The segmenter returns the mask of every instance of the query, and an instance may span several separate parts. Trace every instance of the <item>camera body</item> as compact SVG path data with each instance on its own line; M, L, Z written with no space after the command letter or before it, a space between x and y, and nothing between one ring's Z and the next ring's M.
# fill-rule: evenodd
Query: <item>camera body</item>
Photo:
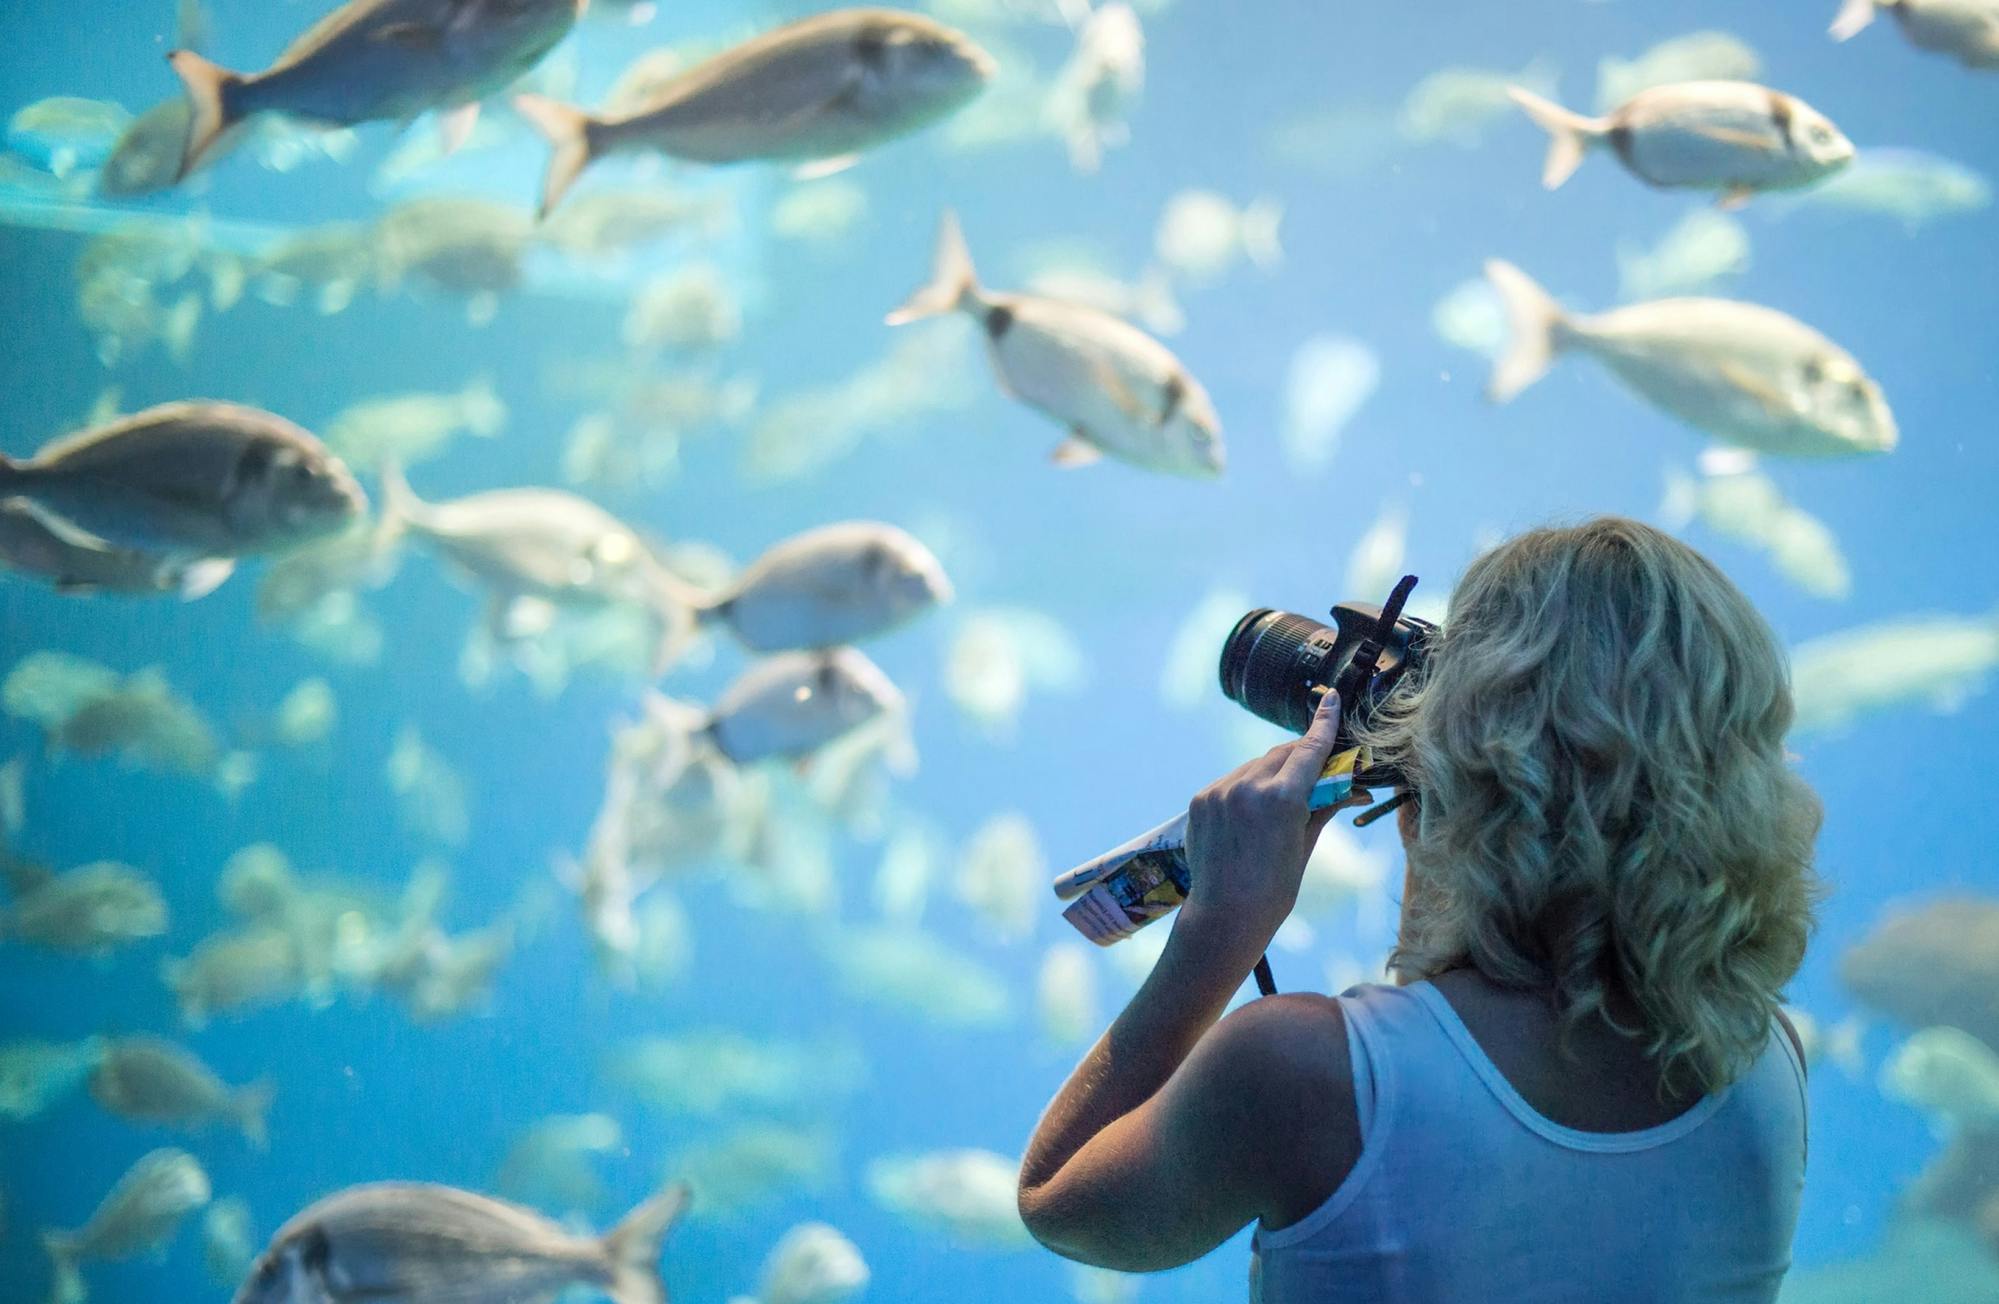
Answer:
M1331 608L1332 626L1302 615L1265 608L1251 611L1237 623L1224 645L1218 668L1223 694L1259 717L1293 733L1305 733L1325 693L1337 693L1342 706L1341 729L1335 751L1354 746L1353 729L1369 721L1375 708L1405 675L1421 667L1437 636L1437 626L1402 610L1417 578L1405 576L1382 606L1347 601ZM1391 766L1364 765L1353 774L1355 788L1401 787L1403 777Z

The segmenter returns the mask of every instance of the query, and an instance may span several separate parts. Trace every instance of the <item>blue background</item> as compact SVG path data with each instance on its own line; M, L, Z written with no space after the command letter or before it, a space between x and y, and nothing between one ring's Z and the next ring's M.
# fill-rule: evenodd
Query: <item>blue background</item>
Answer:
M1825 38L1831 7L1800 3L1228 4L1187 0L1148 20L1148 87L1133 137L1093 178L1073 175L1053 137L960 154L927 137L885 149L851 174L872 200L858 242L836 260L755 235L781 176L745 169L712 180L740 200L745 237L727 252L750 309L729 361L775 395L836 382L889 347L880 316L922 278L938 210L956 206L988 280L1010 284L1021 246L1061 235L1098 241L1136 273L1166 198L1191 185L1285 202L1285 263L1185 295L1190 323L1172 346L1212 391L1230 436L1230 472L1220 485L1177 482L1116 464L1060 473L1045 461L1059 434L970 371L971 406L877 441L808 480L760 486L739 475L740 433L693 443L675 483L611 506L667 538L711 540L737 557L828 519L949 520L970 537L959 602L1036 605L1063 621L1092 661L1081 692L1032 699L1012 736L997 741L953 712L940 677L953 615L931 619L868 649L914 698L922 771L897 797L960 841L997 809L1029 812L1055 865L1068 865L1148 825L1239 758L1233 707L1167 712L1155 694L1163 645L1201 595L1224 583L1277 607L1319 612L1335 598L1351 544L1391 499L1411 506L1409 566L1441 591L1486 531L1609 511L1655 517L1665 465L1690 463L1699 441L1577 360L1502 410L1482 402L1483 364L1432 334L1430 307L1492 255L1509 257L1579 308L1614 302L1618 238L1653 241L1701 200L1647 191L1601 156L1556 195L1537 186L1544 137L1510 114L1474 149L1410 146L1392 136L1392 110L1420 77L1448 64L1512 70L1551 54L1568 104L1593 101L1596 62L1701 27L1726 27L1763 53L1764 79L1826 110L1859 145L1918 146L1999 173L1993 81L1910 49L1887 21L1843 47ZM620 1207L650 1189L667 1157L720 1125L648 1114L597 1073L603 1051L624 1036L721 1025L769 1036L852 1035L868 1052L869 1085L811 1111L840 1129L840 1175L831 1189L676 1233L666 1263L677 1300L708 1301L751 1290L765 1250L793 1221L827 1218L863 1247L879 1300L1063 1298L1067 1268L1043 1252L956 1251L869 1203L860 1174L877 1154L968 1145L1015 1154L1073 1057L1047 1046L1032 1023L1033 977L1046 944L1067 938L1051 907L1030 944L999 945L937 889L927 925L1008 979L1016 1015L990 1031L940 1028L841 996L812 944L834 922L749 913L709 881L687 887L698 961L688 978L655 997L613 993L593 974L580 930L566 911L502 973L493 1014L418 1028L389 1001L273 1009L184 1037L227 1076L277 1078L269 1156L221 1136L194 1143L219 1192L247 1195L263 1232L327 1189L386 1176L484 1185L514 1130L547 1112L609 1109L625 1122L632 1152L609 1167ZM413 719L473 785L476 831L454 861L453 923L480 923L581 840L600 796L608 728L639 688L587 676L549 702L512 677L478 698L458 687L455 659L477 604L420 557L374 602L390 638L380 666L336 667L256 622L245 579L194 605L65 600L30 584L0 581L0 664L51 646L131 670L154 664L225 727L255 718L304 675L325 674L339 692L342 722L329 752L267 759L264 776L233 806L199 783L72 759L35 761L22 851L60 865L120 859L156 874L172 904L172 934L101 964L0 946L0 1033L49 1037L177 1027L156 963L223 923L211 884L229 852L269 838L301 864L394 885L428 849L399 830L380 764L400 723ZM1991 212L1906 233L1893 221L1750 211L1755 266L1729 293L1788 310L1848 347L1886 388L1904 435L1891 458L1765 468L1841 537L1856 576L1851 600L1818 601L1784 585L1761 556L1692 528L1791 643L1883 618L1997 607ZM513 419L501 441L464 441L417 477L429 496L558 478L561 437L578 412L540 387L544 361L618 351L617 297L520 293L481 331L440 300L364 298L334 318L249 301L206 322L185 370L151 353L116 372L127 409L194 394L259 402L313 426L360 397L495 376ZM1884 715L1797 748L1828 809L1820 862L1835 891L1793 998L1828 1024L1850 1009L1834 963L1891 899L1992 887L1992 698L1953 714ZM0 230L1 445L20 456L77 420L108 380L74 311L74 235ZM1898 1189L1937 1146L1921 1116L1825 1065L1813 1077L1812 1159L1796 1260L1819 1264L1867 1246ZM36 1228L79 1224L131 1159L170 1138L108 1118L82 1095L29 1124L0 1126L0 1299L36 1299L45 1286ZM10 0L0 21L6 101L88 94L139 108L171 93L165 0ZM1383 381L1322 476L1289 471L1277 448L1286 364L1300 340L1326 330L1365 338L1383 358ZM394 132L371 126L355 164L271 174L240 158L221 165L201 202L218 216L289 227L380 212L365 179ZM643 29L592 23L581 34L586 102L645 47L793 15L797 7L688 2ZM1273 126L1334 107L1371 110L1379 122L1358 166L1302 170L1263 147ZM256 66L317 15L318 5L219 0L210 52L227 66ZM98 1299L214 1299L190 1230L163 1263L91 1267ZM1140 1290L1145 1300L1236 1298L1244 1275L1240 1243ZM543 150L523 139L461 171L483 192L530 205ZM877 845L841 842L842 919L865 920ZM1046 73L1068 54L1062 28L1003 29ZM669 680L677 696L709 696L741 662L727 649L714 669ZM0 720L0 754L41 747L22 722ZM1316 984L1320 965L1290 959L1279 982ZM1866 1043L1876 1064L1894 1037L1877 1026Z

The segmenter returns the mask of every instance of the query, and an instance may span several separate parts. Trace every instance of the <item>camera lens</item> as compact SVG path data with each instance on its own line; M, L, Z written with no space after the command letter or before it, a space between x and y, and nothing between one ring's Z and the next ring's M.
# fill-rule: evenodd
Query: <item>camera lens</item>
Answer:
M1258 608L1241 618L1225 643L1220 662L1221 686L1226 696L1260 718L1300 735L1309 727L1318 702L1312 689L1329 681L1325 673L1338 641L1337 629L1302 615Z

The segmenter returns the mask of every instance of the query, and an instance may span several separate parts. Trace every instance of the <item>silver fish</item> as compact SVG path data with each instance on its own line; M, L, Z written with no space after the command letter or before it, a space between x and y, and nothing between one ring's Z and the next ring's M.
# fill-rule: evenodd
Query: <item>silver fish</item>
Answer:
M223 557L191 561L132 550L81 545L53 527L27 502L0 499L0 567L43 579L60 592L74 594L107 593L143 595L172 593L190 601L208 595L234 572L235 561Z
M493 490L445 503L429 504L416 496L393 463L383 468L384 514L389 528L403 530L424 540L491 594L491 630L502 642L521 636L520 613L536 603L563 606L623 605L651 613L660 627L660 669L684 641L692 622L691 593L672 576L646 541L617 518L578 496L546 488Z
M1573 174L1591 148L1609 146L1631 173L1654 187L1707 189L1720 192L1725 206L1738 206L1757 192L1803 188L1836 172L1854 159L1855 147L1827 118L1795 96L1750 82L1711 81L1678 83L1642 91L1606 116L1593 118L1565 108L1517 86L1508 89L1512 99L1552 137L1542 179L1547 189L1557 189Z
M663 773L674 773L697 757L696 745L705 741L728 760L742 766L773 758L802 761L819 749L862 726L906 712L904 695L877 665L856 649L843 647L819 651L791 651L763 658L740 675L707 712L653 693L647 701L647 714L668 746L668 759L662 762Z
M191 558L241 556L296 544L336 530L363 512L366 497L344 465L307 431L268 412L227 402L194 401L165 404L56 441L27 461L0 457L0 497L25 500L42 513L46 524L86 546L109 546Z
M234 1196L214 1201L204 1213L201 1229L201 1239L203 1263L211 1281L226 1288L235 1288L248 1273L257 1253L250 1208L244 1199Z
M117 198L134 198L170 190L181 178L181 166L192 121L192 111L184 97L177 97L154 106L134 119L125 129L98 173L96 186L102 195Z
M12 938L52 949L101 956L118 947L166 933L169 909L157 886L147 876L128 866L109 861L92 863L54 875L17 864L9 867L16 893L14 905L0 921L0 929Z
M1220 475L1225 461L1219 421L1208 393L1165 346L1129 323L1082 305L1030 295L989 292L980 286L955 214L947 211L942 223L931 281L886 319L893 325L955 310L971 315L983 328L994 364L1006 391L1065 426L1071 434L1053 453L1058 466L1085 466L1106 452L1148 469L1201 478Z
M382 1183L348 1188L310 1206L281 1228L235 1296L235 1304L428 1304L448 1298L458 1304L548 1304L569 1287L601 1289L616 1304L666 1304L667 1294L657 1263L663 1241L689 1204L686 1185L674 1185L641 1204L602 1239L579 1237L530 1210L450 1187L408 1183Z
M1503 404L1539 379L1562 351L1578 351L1596 357L1633 390L1664 411L1728 443L1770 454L1819 457L1888 452L1898 443L1898 428L1880 389L1850 354L1796 319L1764 306L1717 299L1665 299L1587 316L1569 315L1526 274L1501 260L1487 262L1486 273L1506 305L1514 334L1510 349L1496 362L1488 395Z
M812 529L774 545L745 571L730 591L705 609L727 625L748 648L758 652L827 647L857 642L888 632L935 605L951 600L952 590L939 560L918 539L893 526L876 522L847 522Z
M642 106L623 114L598 117L538 95L517 97L516 109L549 139L553 152L542 195L541 214L551 213L584 169L599 157L644 149L691 161L718 163L760 160L808 163L813 173L835 170L868 150L948 116L978 96L997 64L965 35L920 14L877 8L836 10L791 23L732 48L674 77Z
M350 0L304 33L265 71L248 75L232 72L185 48L167 56L185 86L193 117L179 171L183 178L208 157L231 129L259 113L277 112L340 127L378 120L406 120L435 109L469 110L449 129L455 137L469 134L478 101L506 87L529 70L570 32L586 0Z
M41 1239L55 1270L53 1297L60 1304L80 1304L87 1296L77 1267L83 1259L121 1260L161 1250L171 1241L185 1217L207 1205L212 1193L208 1176L191 1154L166 1147L143 1155L115 1184L82 1228L71 1231L45 1231Z
M60 1043L35 1040L0 1041L0 1118L18 1121L35 1117L85 1082L103 1056L105 1042L101 1037L89 1037L73 1042Z
M219 1120L238 1128L256 1149L264 1149L267 1138L265 1117L274 1091L267 1081L232 1089L190 1051L170 1041L148 1035L110 1039L89 1084L92 1097L105 1109L128 1119L159 1123L199 1132Z
M279 1004L302 993L305 974L297 942L288 932L266 927L218 933L201 941L188 956L163 962L160 975L176 997L184 1024L203 1027L212 1013L235 1013Z
M1978 69L1999 68L1999 0L1845 0L1830 30L1835 40L1846 41L1871 24L1882 7L1890 10L1910 42L1921 49L1952 55L1968 67Z

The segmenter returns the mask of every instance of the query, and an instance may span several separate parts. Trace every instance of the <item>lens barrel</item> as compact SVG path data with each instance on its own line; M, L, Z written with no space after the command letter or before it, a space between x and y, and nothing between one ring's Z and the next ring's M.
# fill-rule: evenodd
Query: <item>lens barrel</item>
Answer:
M1221 686L1225 695L1255 715L1290 732L1303 734L1309 726L1317 705L1316 688L1330 683L1331 662L1338 642L1337 629L1302 615L1260 608L1242 617L1224 645L1219 668Z

